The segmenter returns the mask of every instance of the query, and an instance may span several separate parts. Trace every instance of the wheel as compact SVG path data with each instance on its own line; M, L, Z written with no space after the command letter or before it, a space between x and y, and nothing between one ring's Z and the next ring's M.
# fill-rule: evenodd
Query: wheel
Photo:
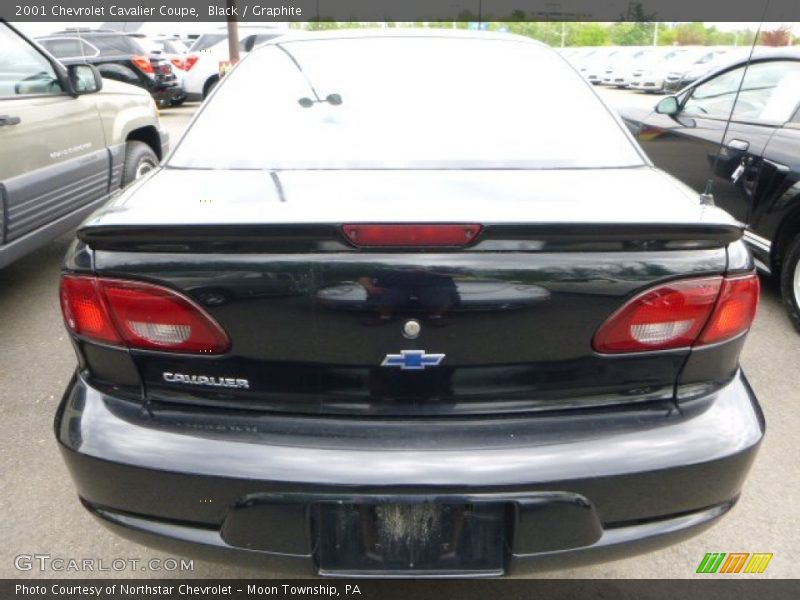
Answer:
M170 102L170 106L176 107L179 106L183 105L186 100L186 96L181 97L176 99L172 99Z
M800 332L800 234L793 239L783 261L781 272L781 295L789 317L794 327Z
M209 79L204 86L203 93L203 99L205 99L213 90L219 82L219 78L215 76L215 77Z
M122 178L122 187L125 187L132 182L158 166L159 160L155 153L146 143L139 141L130 141L126 143L125 155Z

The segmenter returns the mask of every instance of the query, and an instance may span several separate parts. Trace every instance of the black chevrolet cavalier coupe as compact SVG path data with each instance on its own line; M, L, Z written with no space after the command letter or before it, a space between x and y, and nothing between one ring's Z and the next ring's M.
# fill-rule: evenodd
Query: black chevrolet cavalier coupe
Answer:
M734 506L764 433L764 417L737 361L758 302L759 283L738 222L650 162L625 127L558 53L527 39L498 33L362 32L283 37L249 54L212 94L163 166L117 196L83 225L65 263L60 292L64 315L79 365L58 410L54 428L81 501L104 525L155 547L328 575L502 575L622 556L677 542L715 523Z
M630 108L622 109L621 114L655 164L697 190L711 189L716 203L745 226L744 239L754 256L757 268L779 282L786 311L794 327L800 332L800 48L780 48L755 52L752 58L745 57L701 79L673 96L665 98L652 111Z

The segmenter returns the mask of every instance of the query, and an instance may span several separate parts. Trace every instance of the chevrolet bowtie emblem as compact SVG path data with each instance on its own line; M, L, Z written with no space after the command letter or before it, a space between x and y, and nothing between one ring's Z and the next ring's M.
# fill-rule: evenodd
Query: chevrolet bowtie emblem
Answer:
M428 354L423 350L403 350L398 354L387 354L380 366L387 367L398 367L402 370L422 370L428 367L437 366L445 359L445 354Z

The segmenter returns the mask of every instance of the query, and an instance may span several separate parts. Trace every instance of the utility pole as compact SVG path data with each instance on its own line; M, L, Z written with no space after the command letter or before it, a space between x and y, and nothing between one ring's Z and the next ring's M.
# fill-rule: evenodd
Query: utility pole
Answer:
M659 22L655 21L654 24L654 29L653 46L657 46L659 44L658 43Z
M229 58L231 65L235 64L240 60L239 45L239 39L238 24L235 16L233 15L235 7L235 0L226 0L226 5L228 9L227 13L227 28L228 36Z

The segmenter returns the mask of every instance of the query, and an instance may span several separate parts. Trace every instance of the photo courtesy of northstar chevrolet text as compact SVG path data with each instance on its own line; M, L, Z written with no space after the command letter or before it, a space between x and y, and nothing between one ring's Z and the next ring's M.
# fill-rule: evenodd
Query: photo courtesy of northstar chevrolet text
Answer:
M690 11L607 13L537 12L538 1L505 17L498 5L417 22L408 7L389 12L397 21L303 2L281 6L196 1L170 4L48 2L0 9L0 450L6 520L0 579L90 578L101 594L152 594L145 587L109 592L101 579L144 578L185 582L189 594L227 593L193 579L322 578L340 595L361 595L335 578L497 578L759 580L798 578L796 436L800 418L800 24L758 0L749 21L693 20ZM243 582L229 594L319 594L319 590L250 589ZM60 594L47 586L13 594Z

